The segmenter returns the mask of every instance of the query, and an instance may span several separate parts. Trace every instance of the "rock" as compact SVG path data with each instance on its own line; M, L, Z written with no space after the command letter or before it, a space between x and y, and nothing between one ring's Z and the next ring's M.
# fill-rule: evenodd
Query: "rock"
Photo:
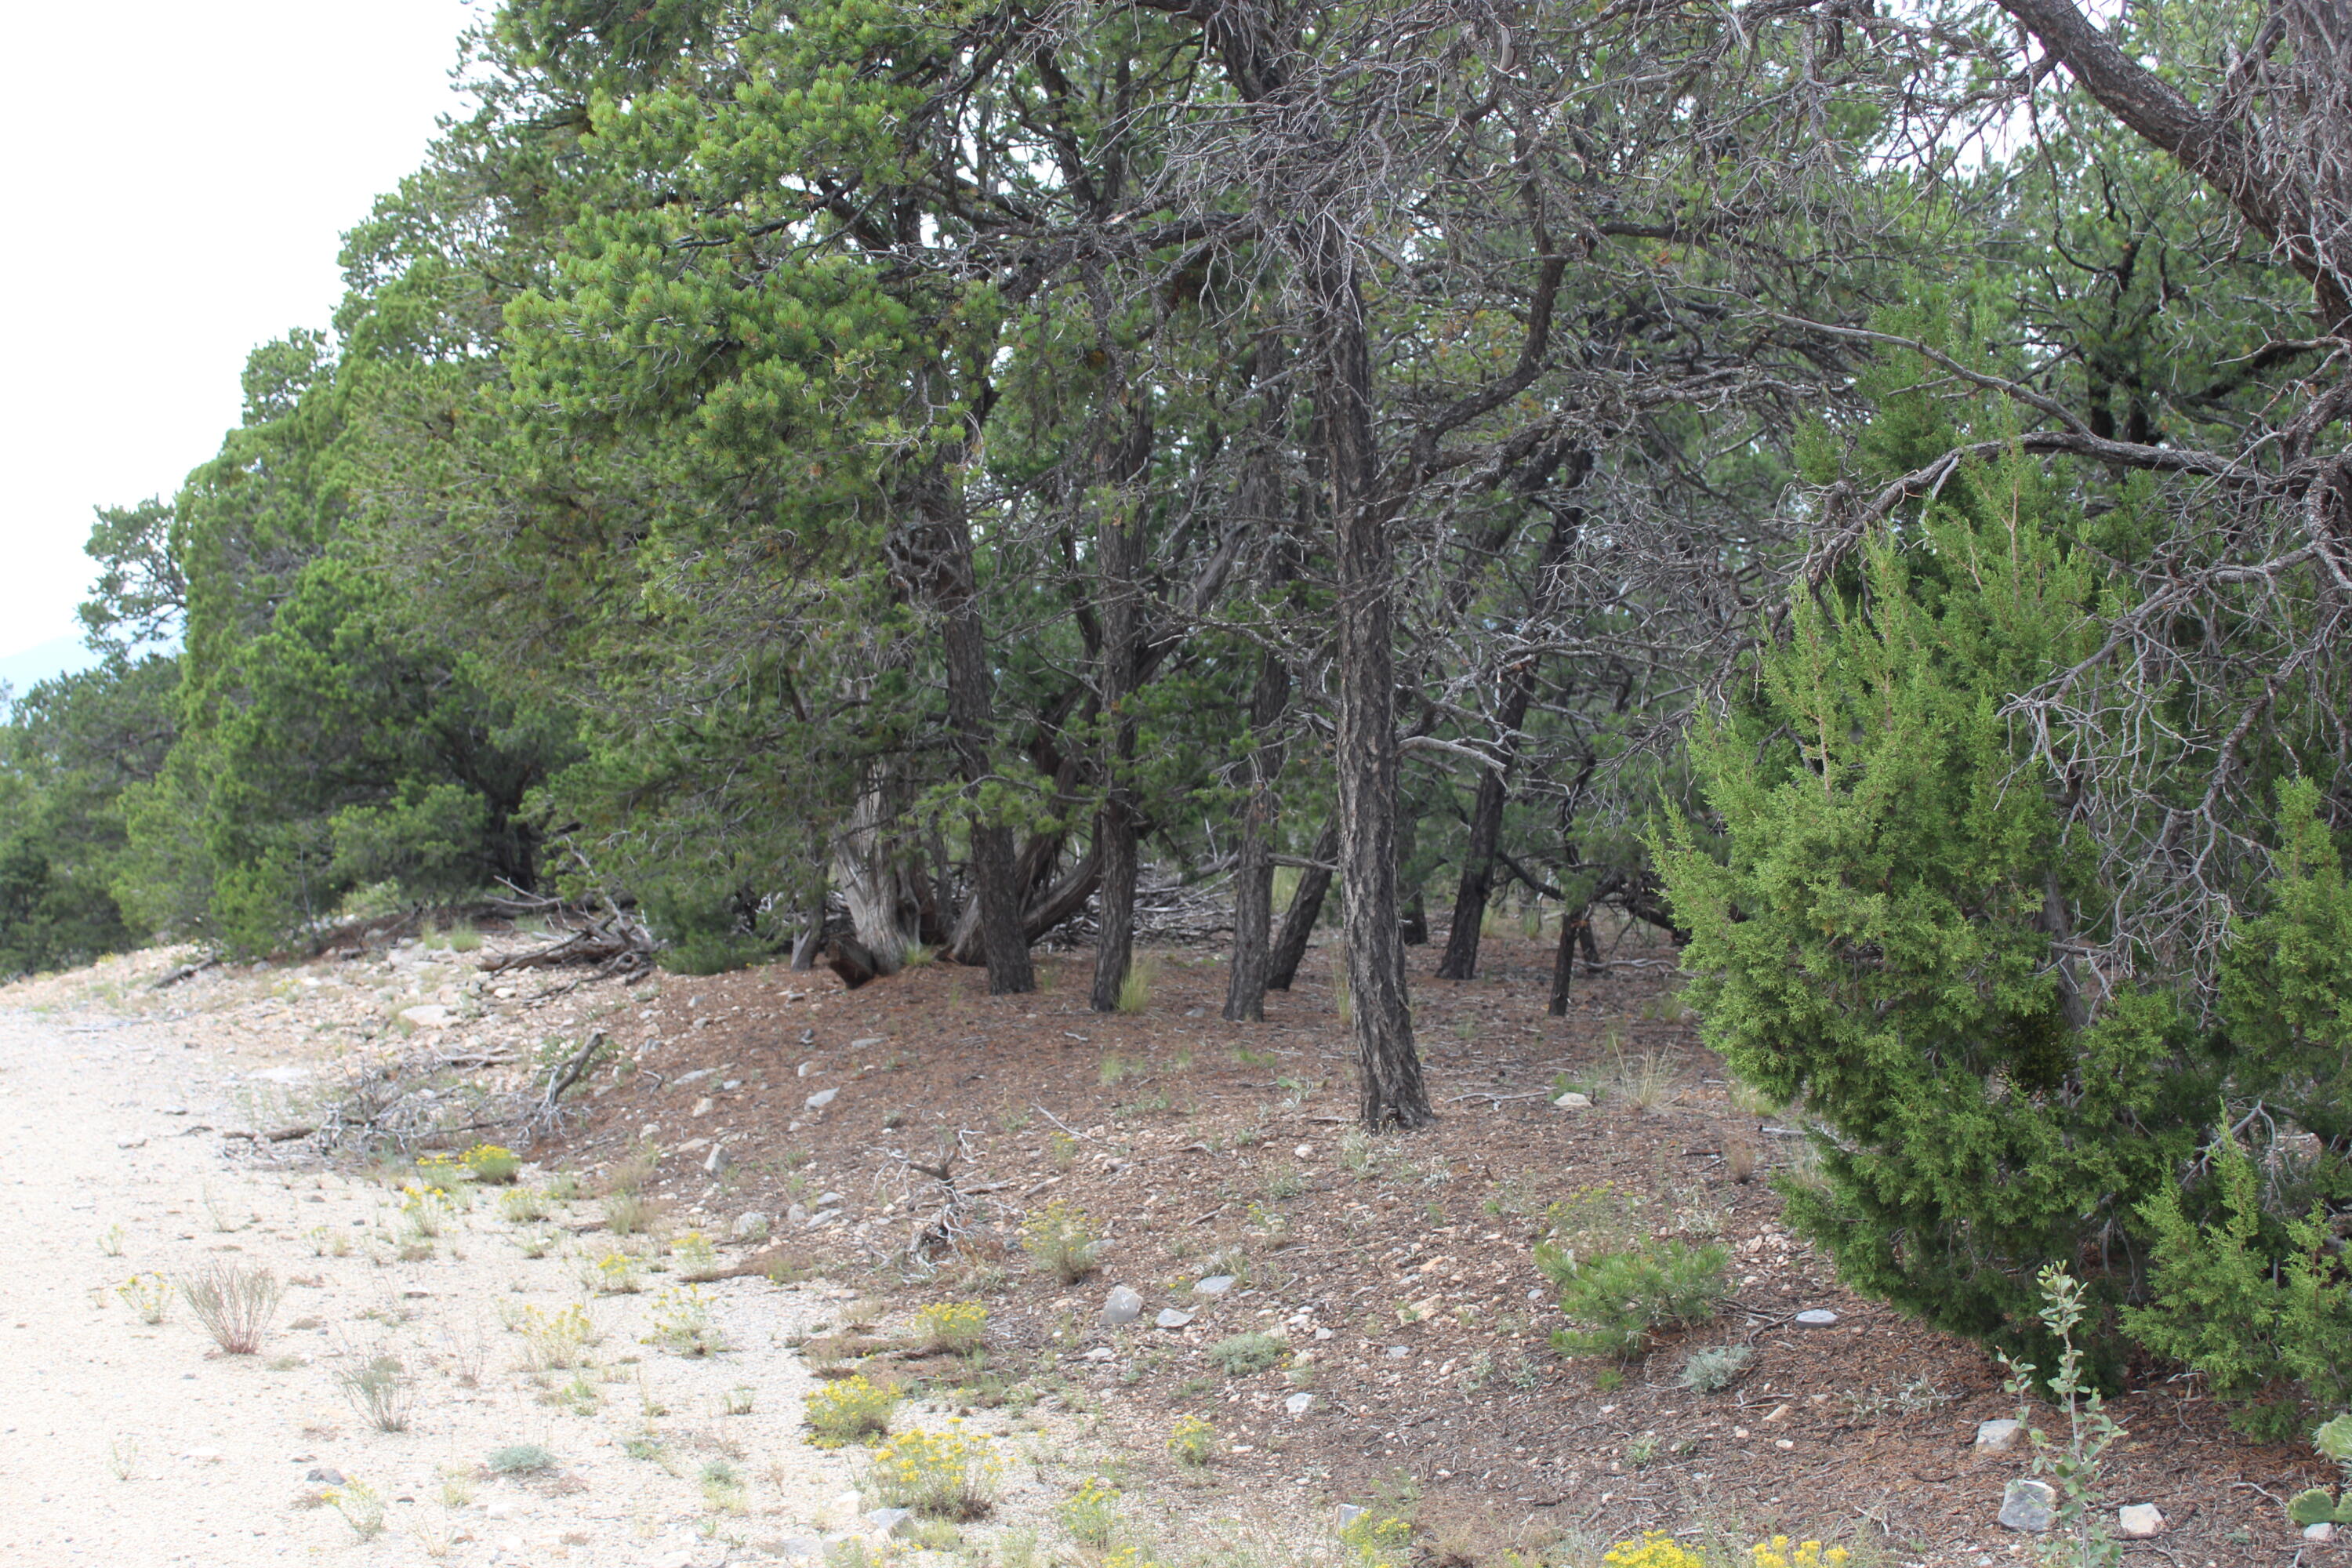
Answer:
M715 1100L707 1096L698 1100L688 1115L698 1118L708 1114L715 1108Z
M1591 1098L1584 1094L1571 1091L1563 1093L1551 1102L1558 1108L1567 1110L1579 1110L1591 1108L1592 1104Z
M1114 1325L1134 1322L1140 1316L1143 1303L1140 1294L1127 1286L1118 1286L1108 1293L1102 1313L1102 1322Z
M1205 1016L1205 1009L1199 1006L1193 1006L1186 1009L1183 1016L1187 1017L1200 1017Z
M772 1223L770 1215L761 1211L753 1210L744 1212L737 1216L731 1227L734 1237L740 1241L757 1241L762 1239L769 1234Z
M673 1086L679 1087L698 1082L714 1076L717 1069L705 1068L695 1069L680 1075L670 1081Z
M880 1046L886 1043L885 1037L866 1037L851 1040L847 1048L854 1051Z
M1155 1319L1156 1326L1164 1330L1175 1330L1183 1328L1193 1321L1193 1314L1173 1309L1160 1310Z
M787 1211L787 1222L795 1225L805 1226L809 1218L809 1212L803 1204L793 1203Z
M2028 1532L2045 1532L2053 1522L2056 1501L2055 1489L2047 1483L2033 1479L2017 1479L2007 1482L1998 1520L2000 1524L2010 1529Z
M768 1548L773 1554L788 1562L822 1560L824 1553L824 1543L820 1539L811 1536L786 1537Z
M149 1140L142 1137L134 1139L120 1139L116 1141L116 1147L121 1150L131 1150L144 1147Z
M743 1080L737 1079L724 1080L719 1086L722 1092L731 1092L741 1088Z
M1330 1340L1334 1335L1334 1331L1328 1327L1318 1326L1314 1330L1314 1338L1318 1342Z
M2021 1421L2004 1418L1979 1422L1972 1447L1978 1452L1990 1453L2008 1452L2023 1439L2024 1430Z
M342 1472L333 1467L320 1466L308 1471L305 1478L307 1481L331 1486L340 1486L345 1484L346 1479Z
M1212 1296L1221 1295L1229 1291L1236 1282L1235 1277L1227 1274L1204 1278L1197 1280L1192 1288L1195 1293Z
M1083 1359L1090 1362L1106 1363L1116 1359L1117 1353L1116 1350L1108 1346L1097 1346L1086 1352Z
M2159 1510L2151 1503L2122 1506L2117 1511L2117 1530L2120 1537L2128 1540L2150 1540L2163 1531L2166 1521Z
M1837 1312L1824 1309L1812 1309L1798 1312L1793 1321L1799 1325L1808 1327L1826 1327L1834 1325L1840 1321Z
M426 1004L404 1008L397 1016L415 1028L436 1029L446 1028L457 1021L455 1010L447 1005L437 1004Z
M805 1108L811 1110L821 1110L830 1105L837 1096L838 1091L837 1088L828 1088L807 1097L804 1102Z
M2333 1522L2319 1522L2304 1527L2301 1533L2304 1540L2323 1543L2334 1542L2337 1530Z
M1288 1414L1294 1417L1303 1415L1312 1405L1314 1395L1307 1393L1297 1393L1287 1397L1285 1402L1285 1407Z
M1361 1506L1341 1503L1335 1508L1335 1522L1338 1529L1344 1530L1364 1515L1365 1510Z
M1403 1345L1393 1345L1387 1348L1386 1354L1390 1360L1400 1361L1408 1359L1412 1353L1410 1347Z
M905 1508L881 1508L867 1511L863 1517L877 1531L887 1537L896 1534L906 1521L912 1517L912 1510Z
M836 1191L827 1191L820 1195L815 1201L815 1207L820 1210L840 1207L845 1202L843 1194Z
M714 1145L703 1163L703 1169L707 1174L715 1177L721 1173L731 1162L730 1158L723 1145Z

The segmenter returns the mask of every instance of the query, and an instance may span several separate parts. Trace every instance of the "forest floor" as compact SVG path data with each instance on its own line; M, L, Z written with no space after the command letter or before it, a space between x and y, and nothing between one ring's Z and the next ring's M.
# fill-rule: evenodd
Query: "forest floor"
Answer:
M1506 1563L1511 1553L1577 1564L1649 1528L1733 1545L1780 1533L1850 1543L1864 1561L1941 1567L2030 1560L2045 1543L1998 1525L2004 1483L2029 1471L2025 1450L1978 1452L1978 1423L2016 1414L1988 1356L1853 1296L1783 1224L1772 1178L1805 1151L1742 1101L1675 999L1672 954L1629 933L1561 1020L1545 1016L1549 945L1490 936L1478 982L1414 981L1415 1020L1442 1121L1430 1131L1366 1140L1351 1131L1354 1081L1323 947L1256 1026L1219 1020L1225 975L1209 948L1155 951L1149 1005L1131 1015L1087 1010L1087 954L1042 954L1038 994L991 998L979 971L931 963L849 993L831 975L773 967L638 984L478 975L476 954L412 943L362 959L211 972L157 993L158 953L0 991L80 1055L71 1070L8 1049L12 1121L43 1120L16 1084L54 1077L82 1121L169 1138L152 1103L208 1062L212 1129L264 1137L171 1139L187 1170L153 1178L186 1214L198 1164L282 1207L252 1202L281 1241L309 1229L300 1204L383 1205L383 1187L268 1132L312 1123L353 1068L430 1047L518 1087L602 1029L608 1045L563 1136L525 1152L595 1189L632 1161L662 1152L647 1189L673 1230L711 1236L731 1334L780 1364L714 1370L672 1407L759 1382L754 1415L686 1420L749 1454L767 1450L775 1484L738 1524L697 1505L693 1480L611 1452L627 1483L583 1477L604 1504L637 1485L636 1531L695 1528L713 1555L856 1537L857 1521L819 1506L855 1479L843 1458L807 1451L793 1421L806 1379L864 1371L1023 1445L1022 1488L988 1534L929 1546L1000 1564L1070 1543L1066 1500L1093 1474L1119 1487L1121 1531L1164 1563L1328 1557L1336 1506L1408 1517L1425 1568ZM2209 1565L2352 1561L2287 1525L2282 1500L2328 1477L2307 1452L2247 1444L2191 1384L2157 1379L2109 1404L2126 1431L2099 1476L2104 1508L2155 1503L2164 1532L2123 1544L2123 1562ZM1736 1289L1722 1316L1632 1365L1560 1358L1548 1343L1559 1315L1532 1254L1565 1205L1647 1232L1727 1245ZM127 1215L138 1186L38 1177L82 1205L38 1215L12 1253L68 1256L78 1286L41 1313L129 1319L100 1287L110 1268L83 1233L168 1224ZM0 1469L0 1552L134 1495L106 1475L107 1419L78 1424L75 1479L36 1511ZM919 1355L900 1327L925 1303L983 1302L990 1342L981 1356ZM1066 1284L1024 1252L1024 1224L1055 1213L1102 1237L1093 1273ZM440 1300L563 1288L502 1252L494 1282L423 1286ZM386 1296L403 1264L308 1258L301 1272L352 1276L351 1302ZM1739 1380L1712 1394L1683 1385L1691 1355L1730 1344L1752 1352ZM448 1443L352 1434L369 1454L467 1453L488 1439L455 1415ZM584 1420L610 1445L647 1420L632 1388ZM280 1469L311 1449L284 1395L268 1408ZM593 1561L657 1562L652 1546L606 1547L617 1513L571 1548ZM563 1458L591 1453L562 1415L530 1406ZM1169 1439L1204 1424L1208 1463L1185 1463ZM704 1368L648 1352L640 1365L689 1382ZM567 1247L593 1247L596 1208L582 1204ZM643 1299L597 1300L626 1335ZM1134 1321L1104 1321L1115 1288L1139 1296ZM180 1249L228 1245L185 1217ZM207 1361L198 1380L273 1375ZM100 1141L98 1165L142 1161Z

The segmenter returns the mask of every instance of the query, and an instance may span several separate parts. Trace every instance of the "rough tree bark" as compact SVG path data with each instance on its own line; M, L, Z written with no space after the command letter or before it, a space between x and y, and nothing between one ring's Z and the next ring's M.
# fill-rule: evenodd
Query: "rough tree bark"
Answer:
M894 569L940 618L951 746L968 802L973 891L991 994L1024 993L1036 988L1024 922L1023 893L1018 884L1012 829L989 820L977 795L992 774L993 680L976 591L970 528L958 492L936 459L911 489L912 519L889 537Z
M1101 701L1110 733L1095 832L1100 875L1097 952L1089 1005L1096 1012L1115 1012L1130 965L1139 855L1138 810L1130 776L1138 734L1131 703L1141 665L1141 583L1144 522L1138 486L1149 460L1152 429L1149 396L1140 394L1116 450L1105 461L1116 489L1104 505L1097 531L1099 613L1102 626Z
M1249 794L1244 806L1234 879L1234 932L1229 968L1228 994L1221 1015L1229 1021L1262 1022L1271 964L1273 858L1277 827L1276 785L1284 764L1286 747L1276 731L1289 700L1289 667L1272 648L1263 653L1251 702L1252 727L1257 741L1249 759Z
M1266 988L1287 992L1291 987L1331 884L1339 842L1339 825L1336 814L1327 821L1310 854L1310 863L1302 872L1268 957Z

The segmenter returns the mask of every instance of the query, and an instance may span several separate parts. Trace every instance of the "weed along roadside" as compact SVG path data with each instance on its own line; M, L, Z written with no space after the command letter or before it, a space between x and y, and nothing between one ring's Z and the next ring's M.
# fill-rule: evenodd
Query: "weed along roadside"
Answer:
M1806 1181L1804 1145L1729 1086L1671 994L1667 957L1631 935L1565 1021L1547 1018L1548 944L1494 937L1485 981L1416 994L1440 1125L1410 1136L1361 1135L1324 952L1244 1032L1214 1017L1224 978L1203 949L1159 951L1129 1009L1088 1011L1085 960L1044 955L1040 994L990 998L978 971L927 964L855 990L781 967L573 987L559 974L487 993L459 952L205 973L155 992L169 954L137 954L0 993L0 1113L22 1165L5 1225L19 1259L0 1396L42 1462L0 1470L0 1560L680 1563L777 1561L1227 1568L1299 1564L1696 1568L2008 1562L2126 1508L2155 1509L2178 1562L2325 1561L2267 1497L2336 1496L2326 1455L2246 1444L2190 1388L2142 1389L2106 1403L2084 1487L2048 1489L2055 1528L2012 1529L2043 1452L2083 1452L2061 1409L2025 1413L2048 1441L1979 1442L2019 1409L1991 1358L1851 1295L1781 1221L1777 1181ZM603 1037L558 1116L535 1115L533 1094ZM393 1021L427 1005L451 1020L403 1030Z

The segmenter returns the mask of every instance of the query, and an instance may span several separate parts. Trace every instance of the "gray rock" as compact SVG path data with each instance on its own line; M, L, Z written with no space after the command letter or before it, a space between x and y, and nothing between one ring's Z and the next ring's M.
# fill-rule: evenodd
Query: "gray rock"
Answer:
M819 1538L809 1536L786 1537L776 1543L772 1549L777 1556L787 1562L806 1561L821 1561L824 1554L824 1543Z
M2320 1522L2304 1527L2301 1536L2306 1541L2323 1543L2334 1542L2336 1536L2336 1527L2331 1522Z
M698 1082L714 1076L717 1069L706 1068L693 1070L680 1075L670 1081L674 1087L680 1087Z
M2024 1429L2021 1422L2015 1419L2005 1418L1979 1422L1973 1444L1975 1451L1986 1453L2002 1453L2016 1447L2023 1438Z
M1589 1109L1593 1103L1588 1095L1571 1091L1563 1093L1551 1102L1558 1108L1568 1110Z
M732 1161L723 1144L713 1146L703 1163L703 1169L707 1174L715 1177L721 1173Z
M732 1233L737 1240L755 1242L765 1238L772 1227L772 1217L762 1211L752 1210L738 1215L732 1225Z
M2047 1483L2034 1479L2017 1479L2007 1482L1998 1520L2000 1524L2010 1529L2028 1532L2046 1532L2053 1521L2056 1502L2055 1489Z
M795 1225L805 1226L809 1218L809 1212L804 1205L794 1203L787 1210L787 1222Z
M854 1050L860 1050L886 1044L885 1037L866 1037L851 1040L847 1048Z
M1799 1325L1808 1327L1826 1327L1834 1325L1840 1321L1837 1312L1824 1309L1813 1309L1797 1312L1793 1321Z
M864 1516L867 1523L883 1535L889 1536L897 1534L904 1523L912 1517L912 1510L905 1508L882 1508L867 1511Z
M828 1088L807 1097L804 1102L805 1108L811 1110L821 1110L831 1104L839 1093L837 1088Z
M342 1486L347 1480L342 1472L332 1467L322 1466L310 1469L306 1476L306 1480L330 1486Z
M1102 1313L1102 1321L1107 1324L1122 1324L1133 1322L1140 1316L1143 1303L1140 1294L1127 1286L1118 1286L1108 1293Z
M1235 1276L1219 1275L1198 1279L1192 1288L1195 1293L1213 1296L1222 1295L1229 1291L1236 1282Z
M1343 1530L1363 1516L1365 1510L1358 1505L1340 1503L1335 1508L1335 1521L1337 1528Z
M820 1195L815 1201L815 1206L820 1209L841 1207L845 1201L843 1194L836 1191L827 1191Z
M1314 1394L1301 1392L1288 1396L1285 1402L1285 1406L1288 1414L1295 1417L1302 1415L1312 1406Z
M449 1006L438 1004L425 1004L404 1008L397 1016L416 1028L438 1029L446 1027L457 1021L456 1010Z
M1409 1358L1412 1353L1410 1347L1403 1345L1394 1345L1388 1347L1386 1353L1390 1360L1402 1361Z
M1156 1326L1164 1330L1175 1330L1182 1328L1193 1321L1193 1314L1173 1309L1161 1310L1155 1319Z
M1089 1362L1107 1363L1116 1359L1117 1352L1110 1346L1097 1346L1086 1352L1083 1359Z
M2160 1510L2151 1503L2122 1506L2117 1511L2117 1530L2119 1537L2128 1540L2141 1540L2151 1539L2161 1533L2165 1527L2166 1521Z

